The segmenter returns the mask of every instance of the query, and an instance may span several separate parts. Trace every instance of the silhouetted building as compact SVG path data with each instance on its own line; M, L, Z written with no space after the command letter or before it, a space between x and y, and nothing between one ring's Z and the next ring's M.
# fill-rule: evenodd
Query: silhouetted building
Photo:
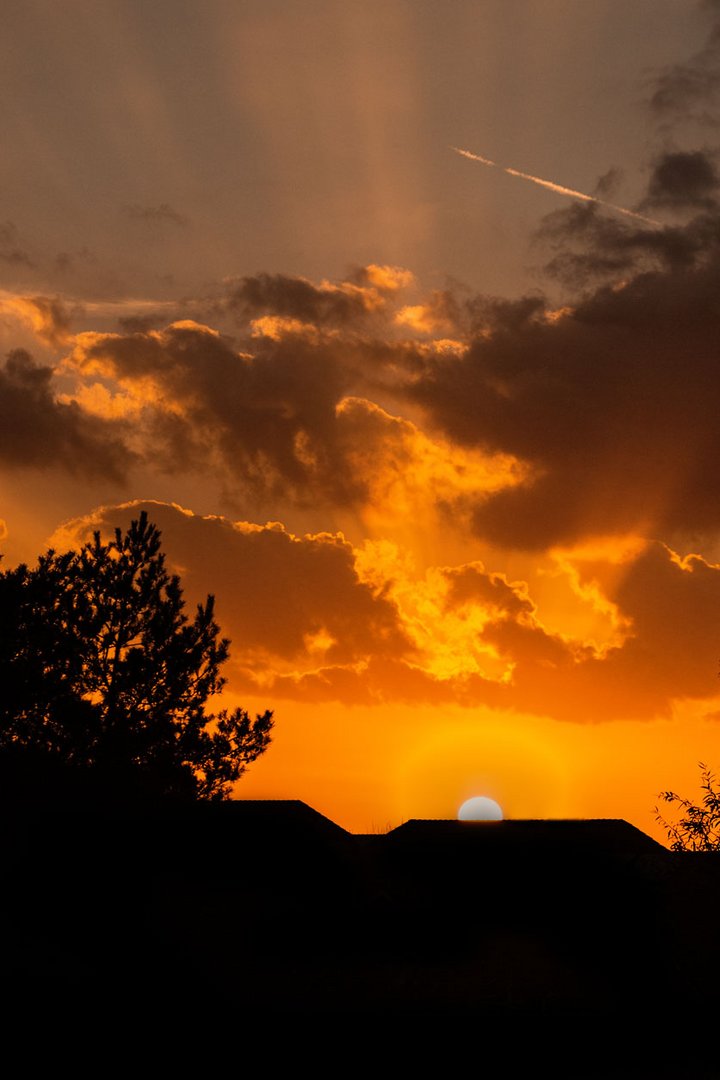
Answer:
M714 997L720 950L717 913L720 896L720 857L673 854L622 820L465 822L412 820L384 835L352 835L301 802L244 800L113 812L22 813L7 817L1 909L13 933L6 943L5 990L48 995L115 994L122 986L138 1000L158 994L189 1001L207 985L242 1015L276 1013L483 1016L488 1031L537 1021L614 1029L657 999L658 987L671 987L695 1017L704 1020Z

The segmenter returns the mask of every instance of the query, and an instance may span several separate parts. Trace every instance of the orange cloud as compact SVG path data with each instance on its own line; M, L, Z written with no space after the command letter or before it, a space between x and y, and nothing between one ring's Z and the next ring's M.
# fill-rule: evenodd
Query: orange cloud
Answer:
M182 573L190 598L217 593L219 618L233 642L232 689L308 701L454 703L469 707L484 705L579 722L668 715L675 702L690 699L712 703L717 696L714 630L720 598L720 568L695 555L680 559L661 543L625 555L624 572L607 595L625 630L619 644L603 646L544 628L527 581L513 581L478 562L418 571L409 553L384 540L354 547L340 534L293 535L278 523L262 525L198 516L166 504L132 503L71 522L52 541L59 547L78 542L93 530L125 525L142 505L162 529L168 558ZM594 593L583 597L588 606L597 602Z
M415 277L411 271L402 267L383 265L370 264L362 270L360 276L365 279L373 286L383 292L395 292L412 287L415 283Z
M409 327L419 333L428 335L440 333L457 332L460 320L460 311L457 303L449 292L437 291L422 302L417 304L404 306L395 313L394 319L397 324Z
M0 300L0 311L17 317L29 326L40 341L53 347L57 347L66 344L73 336L70 328L72 316L61 299L42 296L15 296L5 293Z
M77 404L87 414L109 420L124 419L137 417L144 407L155 401L155 395L151 387L146 386L143 394L135 387L133 393L123 392L112 393L103 383L95 382L80 386L73 394L58 394L57 401L67 405Z
M366 399L348 396L337 404L336 413L348 464L353 473L364 478L367 486L366 517L376 525L425 509L430 512L435 505L458 505L468 496L480 498L503 488L526 482L529 471L523 463L507 455L494 455L456 447L441 438L430 438L413 423L392 415Z
M302 335L311 339L317 340L318 334L313 324L304 322L298 319L284 316L268 315L251 320L250 324L252 337L265 337L277 341L286 336L297 335Z
M108 531L118 524L124 528L142 507L160 528L169 561L182 572L183 583L192 598L201 599L209 592L218 596L217 613L230 637L237 643L232 655L238 670L244 669L264 680L272 673L317 667L319 657L329 664L351 664L370 655L403 655L412 653L412 646L401 625L394 603L362 580L355 565L355 551L341 534L293 535L277 522L262 526L215 517L200 517L178 507L160 503L129 503L116 508L101 509L88 517L68 522L51 540L60 549L83 542L94 530Z

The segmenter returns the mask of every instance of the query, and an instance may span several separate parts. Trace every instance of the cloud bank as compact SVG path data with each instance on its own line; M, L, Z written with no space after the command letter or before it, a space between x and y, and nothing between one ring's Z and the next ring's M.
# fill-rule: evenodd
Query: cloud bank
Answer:
M94 528L121 526L145 504L192 596L216 592L226 631L235 642L233 688L306 701L451 703L496 706L576 721L666 715L677 701L714 698L720 588L720 378L720 176L711 120L720 83L717 28L696 58L659 73L648 98L659 132L640 198L621 220L592 195L547 215L535 238L562 301L534 294L513 300L478 294L456 283L428 288L406 267L368 264L331 281L267 272L230 278L182 301L77 302L71 295L16 291L3 294L3 329L32 335L43 360L15 347L0 368L0 459L7 470L54 471L108 481L107 507L68 522L56 540L75 544ZM222 515L194 514L165 499L119 505L116 485L135 491L169 490L218 490ZM183 215L163 204L130 206L125 215L134 226L182 231ZM33 260L14 225L0 226L0 260L29 271ZM597 181L602 198L622 182L613 168ZM703 135L686 145L687 121ZM551 603L549 581L564 601Z
M201 517L173 505L141 502L103 508L88 517L69 521L52 540L58 548L78 545L99 529L104 533L127 524L143 508L160 528L171 566L181 574L190 603L216 593L218 616L233 644L232 687L236 691L304 701L335 701L351 704L403 702L497 706L577 722L649 717L670 713L674 700L712 698L716 647L714 636L720 604L720 568L695 555L682 559L661 543L645 543L624 557L614 581L598 582L608 565L578 557L568 563L579 584L613 609L614 641L603 644L556 632L545 626L527 582L511 580L479 562L420 570L392 544L353 545L340 534L293 535L277 522L263 526L216 517Z

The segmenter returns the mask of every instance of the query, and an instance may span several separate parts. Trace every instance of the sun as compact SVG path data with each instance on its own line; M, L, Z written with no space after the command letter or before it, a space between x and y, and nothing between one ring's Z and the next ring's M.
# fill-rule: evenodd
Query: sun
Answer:
M484 796L476 796L465 801L458 810L458 820L465 821L498 821L503 820L503 811L499 804L491 798Z

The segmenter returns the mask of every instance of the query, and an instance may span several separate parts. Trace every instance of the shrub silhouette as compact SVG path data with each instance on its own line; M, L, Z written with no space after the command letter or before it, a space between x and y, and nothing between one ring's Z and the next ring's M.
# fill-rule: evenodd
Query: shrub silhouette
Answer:
M124 535L116 528L114 540L103 545L99 531L81 550L58 554L49 550L32 570L23 565L0 574L0 750L11 756L33 755L107 779L111 786L192 799L226 799L233 784L270 743L272 713L268 711L252 720L244 709L207 714L204 705L226 683L219 670L227 659L229 640L220 637L211 595L191 620L185 615L179 578L167 573L158 530L143 512Z
M655 807L656 820L666 829L671 849L675 851L720 851L720 788L714 774L708 766L700 761L702 797L700 803L696 804L672 791L661 792L659 796L665 803L677 805L682 812L682 817L676 822L668 822Z

